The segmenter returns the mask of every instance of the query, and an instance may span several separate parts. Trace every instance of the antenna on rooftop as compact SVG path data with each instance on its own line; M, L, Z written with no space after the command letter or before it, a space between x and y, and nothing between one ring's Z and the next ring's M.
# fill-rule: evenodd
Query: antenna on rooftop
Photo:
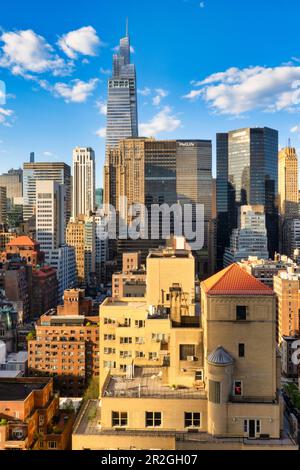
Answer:
M127 16L126 21L126 37L130 36L129 35L129 21Z

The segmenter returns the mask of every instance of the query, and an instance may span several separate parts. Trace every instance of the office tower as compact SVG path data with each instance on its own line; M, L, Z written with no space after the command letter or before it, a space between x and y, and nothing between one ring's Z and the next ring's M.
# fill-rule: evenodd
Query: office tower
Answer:
M145 204L145 139L127 139L119 142L117 147L109 151L108 158L109 164L105 166L105 182L104 201L105 205L111 205L116 209L124 221L130 223L130 219L127 211L128 207L134 204ZM127 198L127 207L124 203L124 198Z
M96 210L102 209L103 205L103 189L101 188L97 188L95 192L95 202Z
M23 172L24 205L24 220L28 221L31 217L35 215L36 205L36 180L45 181L54 181L61 185L65 185L66 197L65 204L66 224L71 216L71 170L70 166L64 163L55 162L51 163L39 162L34 163L24 163Z
M34 376L53 374L55 377L54 381L55 389L59 391L62 397L82 397L87 386L92 377L99 377L99 316L93 316L91 299L85 297L85 290L72 289L64 292L64 303L55 309L45 313L36 324L36 340L29 341L29 366L30 374ZM56 359L49 361L49 357Z
M82 148L76 147L73 152L73 193L72 202L73 206L72 213L72 217L75 218L81 216L89 215L95 211L95 154L93 149L89 148Z
M35 154L36 153L32 152L30 154L30 163L35 163Z
M6 225L7 221L7 194L6 187L0 187L0 225Z
M297 448L284 430L282 405L279 394L280 382L279 359L276 355L276 302L274 293L235 264L204 282L201 287L202 313L201 326L195 303L195 264L192 254L187 250L166 249L150 251L147 261L147 291L145 299L106 299L100 308L100 388L98 401L91 401L81 415L73 432L73 449L101 450L105 448L132 449L194 450L241 449L252 449L254 444L261 449L284 448ZM93 427L84 425L92 409L98 426L96 434Z
M58 282L58 293L57 291L58 302L61 303L63 299L63 295L65 290L72 288L76 285L77 281L76 272L76 264L75 251L73 247L66 245L60 247L47 253L47 264L55 269L57 274Z
M98 285L106 283L106 264L108 260L109 250L109 241L107 235L106 218L103 213L98 211L95 217L95 249L96 253L95 260L95 268L96 278Z
M127 29L125 38L121 39L120 43L119 52L113 56L113 73L108 82L107 124L106 135L106 163L108 163L108 155L110 150L118 146L119 141L131 137L138 137L138 131L137 93L136 78L136 74L135 65L130 63L130 40Z
M212 273L211 267L213 264L212 258L214 253L209 252L210 243L209 242L209 229L212 218L212 200L213 196L212 163L212 141L190 140L192 141L177 141L177 164L176 169L177 173L176 177L177 185L177 199L181 205L190 204L193 209L192 217L193 229L196 230L196 204L204 205L204 220L200 222L204 225L204 247L196 254L197 269L197 273L202 280Z
M53 181L38 181L36 183L36 237L37 241L40 245L42 251L46 254L50 251L57 249L65 243L65 187Z
M21 169L16 170L12 169L7 172L7 173L0 175L0 187L5 187L7 194L7 225L11 230L19 228L22 222L23 218L23 170Z
M227 132L222 134L218 133L216 139L217 148L216 146L217 172L216 188L217 222L217 246L216 250L217 260L217 268L223 268L225 248L229 246L230 242L229 209L229 187L228 176L229 136Z
M22 198L23 194L23 170L21 169L16 170L12 169L5 173L0 175L0 186L6 188L7 194L7 199L12 201L16 198Z
M77 281L79 285L89 285L94 279L96 271L96 233L95 216L81 216L74 219L72 218L67 226L66 237L67 244L75 249L75 253L77 277Z
M280 226L280 251L284 254L288 254L288 235L289 225L288 221L299 218L299 202L298 169L298 159L296 149L289 146L283 149L279 153L279 204Z
M118 148L110 151L108 157L109 163L105 168L105 187L104 198L105 204L110 204L118 210L121 218L130 224L132 220L127 213L127 209L133 204L144 204L148 212L147 228L149 240L129 240L119 239L117 243L118 263L121 269L122 253L141 251L143 263L145 262L149 249L163 245L167 242L163 237L164 220L156 221L157 227L153 226L154 220L151 216L153 205L161 206L165 204L170 208L177 203L184 205L191 204L193 211L193 225L195 225L196 209L196 204L204 205L204 247L197 256L197 273L202 277L206 277L212 264L213 251L209 242L209 228L212 217L212 150L211 141L194 140L190 141L169 141L140 138L138 139L128 139L120 142ZM171 217L170 228L170 236L174 233L174 218ZM124 195L127 199L128 208L121 206ZM156 237L151 236L156 231Z
M238 228L232 231L230 247L226 247L224 258L224 267L226 267L233 263L248 259L250 257L255 257L266 260L269 258L268 247L268 240L266 226L266 220L265 211L263 206L242 206L240 209Z
M299 292L300 288L300 273L294 267L290 267L285 271L280 271L274 278L274 291L277 297L277 310L278 314L277 325L277 336L278 344L281 344L283 337L299 336L300 332L299 306L300 296Z
M61 300L64 290L74 286L76 280L75 275L75 254L73 248L65 244L66 219L65 214L66 203L65 200L65 186L59 184L54 181L48 181L36 181L36 239L45 255L45 262L57 270L58 286L58 299Z
M279 229L278 220L278 131L267 128L248 128L217 135L217 200L218 222L218 263L220 263L232 231L237 226L238 212L241 205L263 205L265 209L268 235L268 249L272 258L278 249L278 233ZM227 226L226 219L229 221Z

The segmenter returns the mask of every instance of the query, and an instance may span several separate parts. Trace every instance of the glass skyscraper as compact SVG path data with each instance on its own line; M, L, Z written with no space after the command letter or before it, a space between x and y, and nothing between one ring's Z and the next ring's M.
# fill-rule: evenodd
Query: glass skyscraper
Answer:
M278 131L266 128L249 128L232 131L227 134L217 134L217 200L218 222L217 252L219 268L221 265L224 252L233 229L237 228L238 213L241 206L250 205L263 205L265 209L268 234L268 248L272 258L278 249Z
M113 73L108 82L107 128L106 131L106 163L108 163L109 154L109 150L117 147L119 142L124 139L131 137L138 137L138 123L137 100L136 73L135 65L130 63L130 39L127 26L126 37L121 39L118 53L113 56Z

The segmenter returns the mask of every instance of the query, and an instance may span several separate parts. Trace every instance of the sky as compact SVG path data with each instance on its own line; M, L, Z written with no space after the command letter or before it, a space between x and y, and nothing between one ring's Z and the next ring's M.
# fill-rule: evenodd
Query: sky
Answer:
M289 138L300 154L300 34L299 26L300 0L252 0L248 3L237 0L153 0L149 2L141 0L115 0L111 2L100 0L46 0L42 2L34 0L13 0L0 5L0 104L0 172L19 167L28 160L30 152L35 151L37 161L64 161L71 164L73 148L77 146L93 147L96 153L97 185L102 186L105 139L107 82L112 66L112 56L120 38L125 35L126 16L128 18L132 49L132 60L137 68L140 135L166 139L212 139L215 153L215 133L252 126L266 126L278 129L281 147L287 145Z

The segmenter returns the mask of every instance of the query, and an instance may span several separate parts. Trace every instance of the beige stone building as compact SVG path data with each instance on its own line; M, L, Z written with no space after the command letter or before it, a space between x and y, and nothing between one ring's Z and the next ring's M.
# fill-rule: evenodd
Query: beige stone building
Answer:
M288 437L283 423L283 406L279 391L280 385L280 359L276 353L276 304L274 292L250 275L237 265L233 265L202 284L201 306L196 302L194 258L188 250L164 250L150 252L147 262L147 286L146 299L107 299L100 308L100 400L88 402L82 409L75 424L73 435L73 450L112 450L134 450L159 449L163 450L222 449L297 449Z
M278 183L279 195L280 230L281 248L281 253L291 256L292 252L293 239L292 241L290 232L291 228L291 221L294 219L299 218L299 206L298 159L296 149L289 146L283 149L279 153L279 179Z
M280 345L283 337L288 337L299 336L300 332L299 318L300 298L300 274L294 267L290 267L286 272L279 272L277 276L274 276L274 288L277 298L277 340Z
M92 274L96 272L96 241L95 236L96 232L95 227L95 218L92 216L80 216L77 218L72 218L67 227L66 234L66 239L67 245L75 248L76 265L77 275L77 280L80 285L84 284L88 284Z
M145 267L141 263L141 253L124 253L123 255L122 272L115 273L112 278L112 298L114 299L123 298L144 297L146 290L146 274Z

